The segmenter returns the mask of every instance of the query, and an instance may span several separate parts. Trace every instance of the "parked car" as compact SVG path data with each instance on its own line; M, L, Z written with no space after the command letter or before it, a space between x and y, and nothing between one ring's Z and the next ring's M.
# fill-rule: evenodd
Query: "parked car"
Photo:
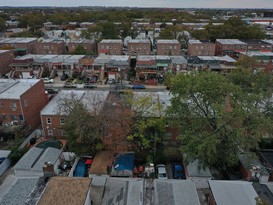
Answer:
M186 179L184 167L181 163L176 163L172 165L173 177L175 179Z
M168 179L167 173L166 170L166 166L163 164L159 164L156 166L157 178L160 179Z
M125 84L119 83L117 84L116 85L116 89L119 90L128 89L132 89L132 85Z
M54 80L48 77L44 78L43 79L45 84L55 83L54 82Z
M138 85L134 85L133 84L132 89L146 89L146 86L144 85L140 85L136 84Z
M109 79L107 83L110 84L115 84L116 82L116 80L114 79Z
M66 74L63 74L60 79L62 80L60 81L64 81L68 79L70 77Z
M58 89L54 88L45 88L45 90L46 90L48 94L54 94L58 93Z
M89 88L94 89L92 88L97 88L97 84L91 83L87 84L86 85L85 83L84 88Z
M62 86L65 88L77 88L77 85L72 83L67 82Z

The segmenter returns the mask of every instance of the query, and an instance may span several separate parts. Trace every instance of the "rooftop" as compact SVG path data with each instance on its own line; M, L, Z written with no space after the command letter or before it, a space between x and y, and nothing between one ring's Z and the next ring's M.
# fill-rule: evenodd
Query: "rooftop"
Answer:
M32 147L17 163L14 167L13 169L16 170L42 171L43 169L43 167L46 162L50 162L54 164L57 160L62 152L61 150L50 147L46 149L39 148L35 147Z
M169 40L161 39L162 40L158 40L157 43L157 44L164 43L162 44L169 43L172 44L170 43L179 44L179 41L174 39L173 40Z
M27 43L37 40L37 38L3 38L1 39L0 40L0 44L3 43Z
M8 79L0 79L0 99L20 99L20 96L40 81L39 79L22 79L18 80Z
M235 44L238 45L236 44L244 45L248 45L246 43L241 41L237 39L216 39L216 42L218 42L222 44L230 44L230 45Z
M88 192L90 187L91 179L89 178L66 177L65 177L52 177L49 182L47 186L38 203L38 205L65 205L81 205L85 204L86 199L88 195Z
M35 205L38 199L37 198L39 197L40 193L43 189L40 189L40 191L34 189L41 185L41 179L37 177L27 177L21 178L23 177L17 177L13 175L9 175L0 187L0 204L3 205L19 205L24 204ZM33 196L33 192L37 192L34 194L38 195L37 197Z
M133 40L129 40L128 43L128 44L131 43L149 43L150 44L151 43L150 40L146 39L131 39Z
M0 54L8 52L12 52L9 50L0 50Z
M199 199L198 196L194 182L190 180L165 180L155 179L154 182L155 191L154 192L154 200L155 204L166 205L172 204L173 205L200 205Z
M92 111L97 110L98 112L98 108L102 108L103 105L108 95L109 91L94 91L74 90L63 90L47 104L41 112L41 115L54 115L59 114L66 115L65 111L62 107L63 100L64 101L69 101L73 100L80 101L85 105L86 105L88 109L92 112Z
M124 42L120 39L103 39L103 41L102 39L100 43L117 43L121 44Z
M255 198L259 196L257 194L253 187L251 182L239 181L233 181L209 180L209 184L216 203L216 204L227 205L231 205L229 204L236 205L256 205L256 201Z

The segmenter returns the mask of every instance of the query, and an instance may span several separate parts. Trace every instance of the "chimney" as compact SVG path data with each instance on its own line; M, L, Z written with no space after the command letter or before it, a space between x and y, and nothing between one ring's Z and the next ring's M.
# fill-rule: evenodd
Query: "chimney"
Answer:
M43 167L43 172L45 177L51 177L56 175L54 171L54 165L50 162L45 162L44 166Z

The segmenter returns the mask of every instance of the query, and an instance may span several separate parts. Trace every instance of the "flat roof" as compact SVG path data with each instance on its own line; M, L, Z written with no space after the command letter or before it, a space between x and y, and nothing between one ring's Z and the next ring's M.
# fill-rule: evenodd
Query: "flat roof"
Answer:
M222 44L231 44L229 45L235 44L248 45L246 43L241 41L238 39L216 39L216 41L221 43Z
M198 196L196 189L195 184L192 180L177 180L171 179L165 180L155 179L154 182L154 196L155 204L168 205L170 204L175 205L200 205L199 199Z
M214 180L209 180L209 184L215 200L216 204L227 205L231 205L229 204L236 205L256 205L256 200L254 199L258 196L252 185L252 182L240 181L234 181Z
M179 41L175 39L170 40L166 39L159 39L157 42L157 44L164 43L172 43L179 44Z
M27 43L37 40L37 38L2 38L1 40L0 38L0 43Z
M62 107L62 101L77 100L81 101L84 105L86 105L88 110L91 112L99 108L101 109L109 93L109 91L81 90L63 90L55 97L45 106L41 112L41 115L55 115L59 114L63 115L67 115L69 113L65 113L65 111Z
M10 50L0 50L0 55L1 53L12 52Z
M88 197L89 187L90 189L91 179L89 178L67 177L61 177L55 176L57 177L52 177L49 182L38 203L38 205L50 205L48 204L57 205L81 205L85 204L86 198Z
M118 43L122 44L124 42L120 39L104 39L99 42L101 43Z
M149 43L150 44L151 43L149 39L131 39L133 40L129 40L128 43L128 44L131 43Z
M20 99L20 96L36 84L41 80L39 79L15 79L17 80L9 79L0 79L0 99Z
M38 199L37 199L40 195L41 191L43 191L42 179L41 179L37 177L18 177L13 175L9 175L3 183L1 184L0 189L0 204L6 205L10 205L12 204L16 205L25 204L30 201L34 204L37 204L36 203ZM31 194L35 192L35 196ZM39 190L36 189L39 188Z
M231 62L235 63L237 61L235 60L229 56L225 55L227 56L197 56L199 59L204 60L211 60L222 61Z

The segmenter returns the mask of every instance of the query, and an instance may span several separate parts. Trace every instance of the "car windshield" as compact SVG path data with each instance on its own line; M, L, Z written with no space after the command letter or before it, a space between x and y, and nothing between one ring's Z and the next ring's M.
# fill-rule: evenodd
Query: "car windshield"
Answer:
M167 174L166 176L166 173L159 173L158 177L159 175L159 178L166 178Z

